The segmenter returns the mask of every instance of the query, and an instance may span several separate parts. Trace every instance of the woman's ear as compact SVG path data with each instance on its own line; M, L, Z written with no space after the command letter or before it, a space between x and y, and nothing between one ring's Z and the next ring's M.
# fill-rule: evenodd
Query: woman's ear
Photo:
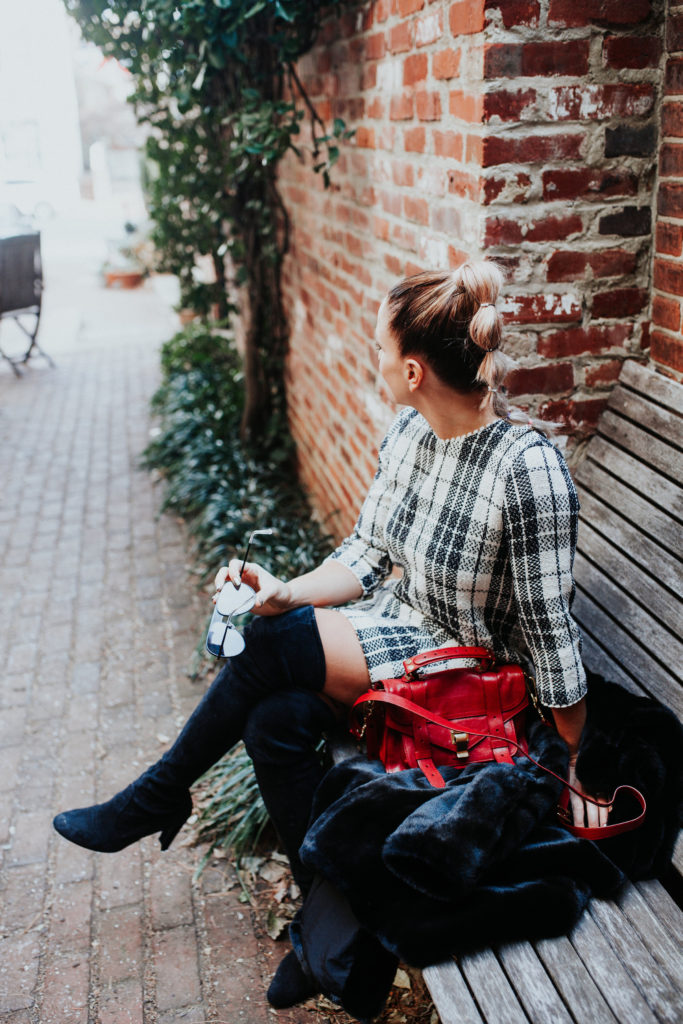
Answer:
M417 390L420 386L424 378L424 367L419 361L413 358L407 358L404 364L404 371L408 388L411 392Z

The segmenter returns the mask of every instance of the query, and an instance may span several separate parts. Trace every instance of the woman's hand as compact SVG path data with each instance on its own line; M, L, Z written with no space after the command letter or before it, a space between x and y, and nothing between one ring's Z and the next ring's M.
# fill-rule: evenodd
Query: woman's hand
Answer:
M570 790L570 803L574 825L594 827L607 825L610 806L599 807L583 799L577 794ZM577 789L585 796L601 799L595 795L586 791L576 774L576 764L578 753L570 755L569 764L569 783Z
M581 738L586 721L586 697L568 707L552 708L552 713L558 733L564 740L569 748L569 783L576 788L583 797L599 798L594 794L588 793L576 775L576 765ZM611 806L599 807L589 802L570 790L570 804L574 825L596 827L606 825Z
M242 581L252 588L257 595L255 603L251 610L255 614L267 616L280 614L294 606L289 584L280 580L255 563L246 562L240 578L241 563L239 559L232 559L228 566L221 567L215 577L216 595L212 598L215 604L217 596L225 584L239 586Z

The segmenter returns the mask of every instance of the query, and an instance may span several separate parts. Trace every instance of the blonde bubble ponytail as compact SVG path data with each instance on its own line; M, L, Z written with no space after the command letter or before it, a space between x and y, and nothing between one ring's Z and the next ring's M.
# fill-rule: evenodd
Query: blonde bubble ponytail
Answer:
M503 272L497 264L488 260L479 261L471 260L466 262L454 271L425 271L399 282L388 294L389 326L396 338L402 355L420 355L426 358L440 378L456 390L467 392L483 391L483 402L490 401L497 416L507 417L507 404L502 384L512 362L500 351L503 340L503 323L496 302L504 281Z
M503 386L504 380L512 365L512 361L500 351L503 340L503 318L495 305L504 281L504 274L498 264L488 261L468 261L454 272L454 283L463 289L473 310L469 326L469 336L473 343L485 353L479 365L476 380L487 388L482 405L490 400L496 416L507 418L509 410Z
M454 284L463 290L466 300L472 311L469 329L469 336L478 347L489 353L498 349L502 341L502 318L495 305L505 278L499 266L491 261L468 261L454 272Z

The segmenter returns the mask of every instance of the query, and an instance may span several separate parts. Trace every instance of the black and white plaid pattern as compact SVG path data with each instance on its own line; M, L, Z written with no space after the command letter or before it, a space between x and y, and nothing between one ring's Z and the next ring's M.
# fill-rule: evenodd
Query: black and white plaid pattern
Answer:
M547 706L569 706L586 693L578 630L569 612L574 590L572 568L577 535L578 497L564 460L555 447L533 429L500 420L460 438L438 439L420 413L406 408L397 416L380 448L378 470L351 536L330 556L350 568L363 585L364 599L341 609L358 633L373 681L402 675L404 659L422 651L453 644L484 646L493 650L499 661L532 662L541 699ZM386 580L394 565L402 567L402 578Z

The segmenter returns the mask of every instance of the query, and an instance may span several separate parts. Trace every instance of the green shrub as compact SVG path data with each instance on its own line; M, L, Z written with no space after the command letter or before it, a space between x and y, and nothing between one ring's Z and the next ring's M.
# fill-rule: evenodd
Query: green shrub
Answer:
M256 452L238 440L243 401L242 366L229 333L215 331L203 324L191 324L163 345L161 352L162 382L151 403L160 419L159 431L142 455L145 466L159 470L168 482L163 507L184 517L197 546L196 555L203 578L209 577L233 555L242 553L251 530L271 526L277 533L251 555L274 575L287 579L315 568L329 552L333 544L316 523L296 476L293 441L284 428ZM199 821L200 838L211 838L212 846L231 846L238 856L254 847L268 819L245 750L240 746L208 773ZM204 664L214 663L204 652L204 636L197 647Z

